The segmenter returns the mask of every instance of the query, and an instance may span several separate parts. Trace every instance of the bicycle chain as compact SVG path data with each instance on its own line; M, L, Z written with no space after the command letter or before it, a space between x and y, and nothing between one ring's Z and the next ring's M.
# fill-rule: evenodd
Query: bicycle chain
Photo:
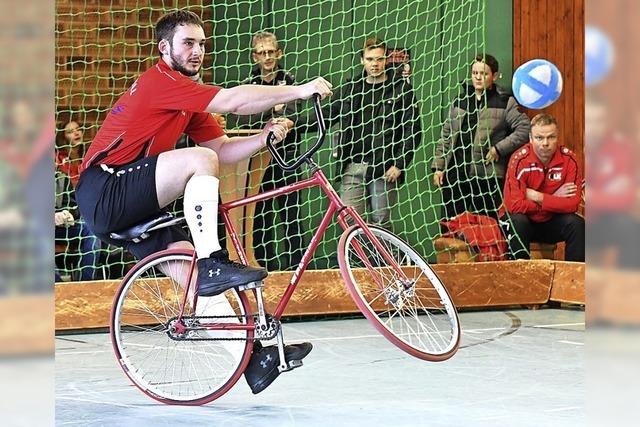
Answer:
M275 330L270 337L259 336L259 331L255 331L256 333L253 338L212 338L178 337L171 333L168 326L166 332L170 339L177 341L257 341L255 340L271 339L275 337L280 327L279 323L271 315L267 315L267 324L271 325L273 321L275 325L277 325ZM248 315L224 315L222 316L195 316L183 317L183 319L193 320L204 319L239 319L243 318L246 320L250 319ZM187 327L186 335L190 332L201 331L208 331L207 327ZM167 326L178 317L170 318L166 325ZM257 326L257 316L253 316L254 323L254 327Z

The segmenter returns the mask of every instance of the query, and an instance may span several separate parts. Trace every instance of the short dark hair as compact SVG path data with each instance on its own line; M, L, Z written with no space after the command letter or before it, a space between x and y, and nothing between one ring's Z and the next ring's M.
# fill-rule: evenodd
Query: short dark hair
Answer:
M496 73L499 72L499 64L496 58L493 56L489 54L485 53L478 53L475 57L473 62L480 62L486 64L491 69L492 73Z
M386 43L381 39L377 37L370 37L365 40L363 47L360 53L361 57L363 57L366 50L380 48L384 49L386 56L387 50Z
M155 28L157 43L164 39L169 41L169 42L172 47L173 38L175 34L177 26L188 24L203 27L203 23L199 16L193 12L186 10L177 10L172 12L167 13L160 17L156 24Z
M547 113L540 113L533 117L531 121L531 127L538 126L543 126L554 125L558 128L558 124L556 118L551 115Z

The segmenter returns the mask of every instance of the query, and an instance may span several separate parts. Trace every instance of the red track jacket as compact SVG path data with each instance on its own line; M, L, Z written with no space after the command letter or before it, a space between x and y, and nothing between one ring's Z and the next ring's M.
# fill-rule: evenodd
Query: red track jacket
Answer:
M581 190L572 197L561 197L553 196L554 192L565 183L572 182L582 189L583 180L574 153L566 147L559 146L548 165L544 166L532 149L531 142L513 153L509 162L505 184L503 205L500 210L500 216L504 215L505 211L514 214L526 214L533 222L544 222L550 220L555 213L575 213L578 209L581 199ZM526 192L528 188L544 193L542 205L527 199Z

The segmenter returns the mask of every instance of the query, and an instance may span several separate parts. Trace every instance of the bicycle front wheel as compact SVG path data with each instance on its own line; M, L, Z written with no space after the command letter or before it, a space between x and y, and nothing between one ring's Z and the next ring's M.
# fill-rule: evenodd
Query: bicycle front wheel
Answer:
M342 234L338 247L338 257L341 273L349 291L357 306L379 332L400 349L420 359L432 361L441 361L449 358L458 350L460 339L460 327L457 311L446 289L438 277L428 264L417 252L401 239L388 231L376 226L369 226L369 230L389 257L384 256L364 230L357 226L352 226Z
M197 405L207 403L221 396L232 387L244 371L251 352L253 331L212 331L198 325L208 322L253 324L253 320L246 316L249 311L248 300L244 294L231 290L212 298L198 297L195 309L191 298L186 298L186 306L182 307L185 300L183 286L192 268L192 252L184 250L167 250L152 255L139 262L125 277L115 297L111 315L111 338L117 359L125 373L136 386L147 395L161 402L170 404ZM176 321L182 309L182 322ZM185 325L188 329L180 331L180 327ZM197 276L197 268L192 274Z

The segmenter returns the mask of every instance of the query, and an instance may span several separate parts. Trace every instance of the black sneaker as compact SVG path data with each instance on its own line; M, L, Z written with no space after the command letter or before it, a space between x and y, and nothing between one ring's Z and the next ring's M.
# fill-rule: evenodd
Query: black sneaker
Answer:
M207 297L217 295L229 289L250 283L263 280L268 274L266 270L261 268L256 268L233 261L229 260L227 251L222 249L211 254L209 258L197 259L198 272L197 283L198 295Z
M245 371L245 378L252 391L253 394L258 394L269 386L280 374L278 367L279 363L279 358L277 345L263 347L259 341L255 341L253 353ZM299 343L301 344L285 345L285 357L288 363L293 360L299 361L309 354L312 349L312 343Z

